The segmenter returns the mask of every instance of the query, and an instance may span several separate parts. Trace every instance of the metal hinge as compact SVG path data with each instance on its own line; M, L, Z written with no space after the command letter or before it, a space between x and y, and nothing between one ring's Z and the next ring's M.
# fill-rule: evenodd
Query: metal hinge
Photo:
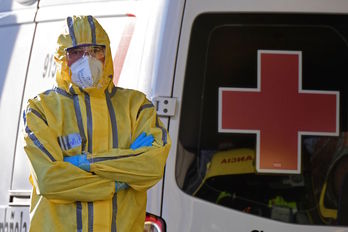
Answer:
M170 117L175 115L176 103L176 98L164 97L155 97L154 99L153 97L153 102L156 108L157 114L157 115L161 116L165 116Z

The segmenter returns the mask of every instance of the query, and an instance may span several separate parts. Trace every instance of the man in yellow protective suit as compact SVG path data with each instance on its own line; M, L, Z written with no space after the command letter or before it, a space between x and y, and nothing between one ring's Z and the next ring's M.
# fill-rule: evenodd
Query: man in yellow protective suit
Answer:
M35 232L45 231L69 232L76 231L81 232L132 231L130 232L143 231L146 205L146 190L157 183L162 178L166 159L169 151L171 142L168 133L157 116L153 105L141 92L119 88L113 85L113 65L108 36L96 19L91 16L68 17L66 31L59 35L55 59L58 70L56 74L57 87L40 94L29 100L24 114L25 132L25 150L30 162L31 173L30 180L33 186L30 214L30 231Z

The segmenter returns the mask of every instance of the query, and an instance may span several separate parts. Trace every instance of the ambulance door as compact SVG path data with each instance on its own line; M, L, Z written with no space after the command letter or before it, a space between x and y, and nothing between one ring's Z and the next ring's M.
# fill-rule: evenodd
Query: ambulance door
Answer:
M45 90L52 89L55 83L55 76L56 68L53 57L54 52L59 30L55 29L61 27L61 22L38 22L37 25L33 47L29 66L27 79L23 99L22 113L25 110L28 99L34 97L38 94L44 92ZM23 190L25 192L32 189L29 180L29 167L27 158L23 148L24 146L24 124L23 119L21 116L19 127L15 162L12 189L15 191ZM30 204L28 195L28 199L27 205Z
M2 0L0 3L0 36L0 48L1 52L0 59L0 126L1 130L0 135L1 158L0 171L0 230L10 229L12 224L13 229L20 226L20 213L17 209L10 209L8 206L10 195L10 190L12 189L13 167L19 120L20 120L23 91L25 83L31 49L35 28L34 20L37 7L36 1L21 1L26 4L20 4L20 2L8 0Z
M348 231L346 217L342 219L339 210L343 205L340 197L344 197L342 176L347 176L346 162L348 138L347 133L348 71L346 63L348 56L348 28L344 23L348 18L348 4L338 1L328 3L315 1L296 1L290 6L283 1L248 1L222 1L186 1L180 37L174 77L173 96L178 102L177 114L169 119L169 132L174 142L167 161L162 216L166 220L168 231L238 231L242 232L311 231Z

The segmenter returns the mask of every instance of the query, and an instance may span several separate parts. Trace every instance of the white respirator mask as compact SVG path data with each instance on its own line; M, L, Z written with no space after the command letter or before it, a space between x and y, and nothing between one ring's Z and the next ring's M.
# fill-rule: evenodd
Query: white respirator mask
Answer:
M92 56L87 55L89 56L84 56L75 62L70 66L71 74L71 78L72 82L82 88L85 88L96 87L103 73L103 63L99 60Z

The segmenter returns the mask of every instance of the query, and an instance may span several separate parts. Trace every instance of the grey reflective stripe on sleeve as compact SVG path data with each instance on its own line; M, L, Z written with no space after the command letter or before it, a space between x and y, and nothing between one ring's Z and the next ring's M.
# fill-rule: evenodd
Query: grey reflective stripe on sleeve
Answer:
M94 221L93 215L94 211L93 202L88 202L88 232L93 232L93 219Z
M111 98L116 94L117 88L118 87L113 87L112 92L111 90L110 98Z
M60 145L63 150L68 150L68 148L66 144L65 137L58 137L58 141Z
M54 158L41 143L31 130L30 130L27 125L25 129L25 130L29 137L39 149L43 152L49 157L52 162L57 161Z
M82 205L80 201L76 202L76 220L77 228L77 232L82 232Z
M77 121L80 134L82 141L82 151L85 151L86 139L86 137L84 131L83 125L81 112L79 102L78 95L74 95L73 99L74 101L74 105L75 113Z
M140 155L144 153L140 153L138 154L131 154L119 156L109 157L97 157L89 159L87 160L91 163L104 162L102 161L114 160L126 158L139 156Z
M76 38L74 33L73 22L71 17L68 17L67 20L67 24L69 29L69 33L72 41L72 45L75 46L77 45Z
M117 125L116 116L111 100L110 96L108 91L106 89L105 93L106 97L106 101L109 112L112 129L113 143L113 148L118 148L118 132ZM114 89L116 89L115 87Z
M96 34L95 25L93 19L91 15L87 16L89 24L90 24L91 31L92 43L95 44L96 44Z
M26 126L26 114L24 109L23 111L23 118L24 126Z
M55 90L53 89L48 89L50 90L46 90L43 94L47 95L51 92Z
M138 113L137 114L137 118L136 116L137 120L139 116L141 112L141 111L147 108L151 108L155 106L154 105L150 103L149 104L145 104L140 107Z
M64 90L57 87L53 88L55 89L51 89L44 92L45 95L47 95L51 92L54 92L59 94L70 98L73 99L73 96L68 93Z
M116 232L117 230L116 224L117 208L117 193L115 193L112 199L112 217L111 232Z
M23 119L24 123L25 131L28 135L29 137L38 148L47 155L52 162L56 161L55 159L47 150L41 143L31 130L29 128L27 125L26 115L24 111L23 113Z
M45 118L43 118L43 116L37 111L35 109L29 108L27 111L28 114L30 112L34 114L39 118L44 121L46 125L48 124Z
M70 98L72 99L74 97L68 93L64 90L57 87L53 89L55 90L54 91L57 93Z
M87 131L88 141L88 152L91 153L92 153L92 136L93 128L92 115L91 108L90 97L86 92L85 94L85 102L87 114Z
M162 140L164 145L168 144L167 143L167 133L166 129L160 126L158 117L156 114L156 126L162 130Z

